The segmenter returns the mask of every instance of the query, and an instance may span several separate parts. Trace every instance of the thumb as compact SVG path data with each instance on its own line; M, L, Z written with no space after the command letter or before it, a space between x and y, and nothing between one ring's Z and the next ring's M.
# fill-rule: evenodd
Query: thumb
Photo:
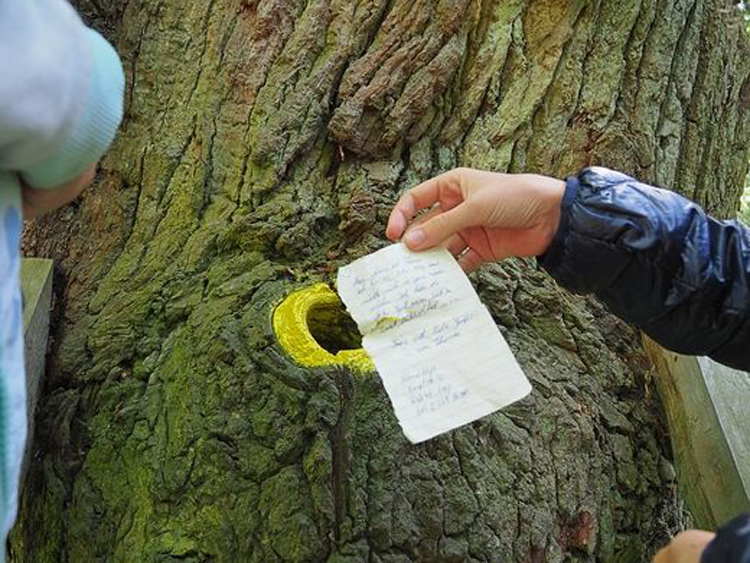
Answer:
M404 237L404 242L409 249L414 251L428 249L441 243L457 232L473 225L472 218L477 219L476 214L473 214L465 202L447 211L440 213L423 223L408 230Z

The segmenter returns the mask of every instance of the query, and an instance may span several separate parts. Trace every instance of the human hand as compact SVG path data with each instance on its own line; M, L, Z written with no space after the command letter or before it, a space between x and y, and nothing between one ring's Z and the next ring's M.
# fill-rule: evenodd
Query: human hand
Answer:
M689 530L680 533L673 538L668 545L663 548L657 553L653 559L653 563L699 563L702 553L705 548L715 537L714 533L698 530Z
M35 188L22 184L22 195L23 215L25 220L33 219L43 214L63 206L77 198L83 190L93 182L96 170L96 163L94 163L81 174L69 182L53 188L43 189Z
M545 253L560 223L560 208L565 189L564 181L543 176L530 174L501 174L465 168L457 168L427 181L411 189L401 197L391 212L386 231L387 236L394 241L402 237L407 247L415 251L427 249L442 243L457 259L464 270L471 271L485 262L516 256L531 256ZM418 210L433 208L425 217L409 225Z

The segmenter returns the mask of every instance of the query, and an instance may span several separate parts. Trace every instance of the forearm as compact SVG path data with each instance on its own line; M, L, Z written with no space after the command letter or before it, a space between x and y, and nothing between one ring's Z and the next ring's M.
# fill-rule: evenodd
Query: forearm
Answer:
M25 218L31 218L72 201L92 182L94 165L112 141L122 116L124 78L119 58L110 44L95 31L86 27L65 0L29 0L22 3L0 3L0 28L3 32L0 42L3 51L18 53L19 61L12 57L0 62L0 122L0 169L14 173L21 180ZM38 45L38 49L29 50L24 46L31 43Z
M96 169L96 164L92 164L81 174L69 181L52 189L41 189L22 184L21 193L22 197L23 215L24 220L29 220L61 207L73 201L92 183Z
M675 193L643 185L624 175L603 169L590 169L569 180L563 202L561 224L553 241L541 263L565 288L582 293L594 293L617 316L636 325L667 348L686 354L709 355L722 363L743 369L750 369L750 349L746 347L750 334L750 232L737 222L721 222L707 216L700 207Z

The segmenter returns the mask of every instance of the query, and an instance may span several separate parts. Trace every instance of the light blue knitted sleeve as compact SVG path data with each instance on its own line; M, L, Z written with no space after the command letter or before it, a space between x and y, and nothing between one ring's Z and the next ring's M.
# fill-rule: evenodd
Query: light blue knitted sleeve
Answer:
M39 188L50 188L64 183L78 176L90 165L98 160L113 140L123 114L124 75L119 57L111 45L98 32L88 29L88 37L92 52L92 65L88 91L83 109L73 125L69 136L50 157L18 172L27 184Z
M27 431L26 394L26 385L24 373L24 348L22 326L22 301L19 281L20 265L20 247L22 228L20 185L16 174L0 170L0 547L0 563L4 561L6 536L13 525L17 510L20 474Z

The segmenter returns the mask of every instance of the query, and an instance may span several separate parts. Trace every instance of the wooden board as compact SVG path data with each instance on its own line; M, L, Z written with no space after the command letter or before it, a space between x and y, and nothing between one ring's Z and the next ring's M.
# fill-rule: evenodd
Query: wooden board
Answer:
M655 380L668 418L678 483L699 528L712 529L740 513L750 511L750 374L728 368L709 359L683 356L665 350L646 338L646 347L656 367Z
M53 262L49 259L27 258L22 261L23 321L27 391L28 434L22 474L24 476L33 441L35 411L41 389L46 357L52 292Z

